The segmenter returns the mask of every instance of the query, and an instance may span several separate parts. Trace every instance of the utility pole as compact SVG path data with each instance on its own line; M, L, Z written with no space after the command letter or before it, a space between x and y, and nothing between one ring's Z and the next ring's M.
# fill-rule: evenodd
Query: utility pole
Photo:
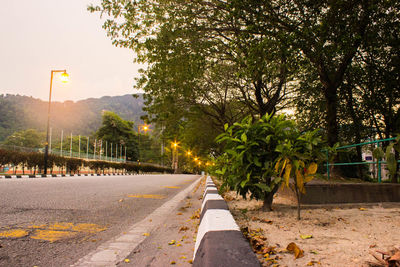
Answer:
M78 158L80 158L80 154L81 144L81 138L79 134L79 143L78 154Z
M73 137L71 132L70 146L70 157L72 157L72 139Z
M89 142L89 135L87 138L87 161L89 157L88 156Z
M52 129L50 126L50 130L49 143L49 151L51 155L51 149L52 149L51 145L52 141Z
M97 139L95 139L94 146L94 152L93 159L95 159L96 147Z
M61 139L60 152L60 156L62 156L63 152L62 154L63 150L63 129L61 132Z

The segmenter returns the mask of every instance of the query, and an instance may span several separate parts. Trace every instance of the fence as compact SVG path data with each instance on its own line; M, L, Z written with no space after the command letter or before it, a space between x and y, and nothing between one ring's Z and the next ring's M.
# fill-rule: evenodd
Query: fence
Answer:
M99 160L111 162L136 163L132 161L127 161L124 156L120 157L113 157L105 156L102 154L93 154L85 152L80 152L82 153L67 150L63 150L51 149L50 151L49 149L49 154L53 154L58 156L62 156L72 158L76 158L88 160ZM0 144L0 149L11 150L9 151L31 152L35 152L44 153L44 148L33 148L21 147L13 145L8 145Z
M359 165L372 164L376 164L378 171L377 170L378 182L381 183L382 181L382 164L386 164L386 161L382 161L378 159L375 161L350 162L340 163L329 163L329 151L326 151L326 155L327 161L325 165L326 166L327 178L330 179L330 166L340 166ZM340 150L361 146L372 144L376 144L378 148L379 147L380 147L382 142L386 142L395 140L397 138L386 138L388 139L376 140L362 143L343 146L337 148L336 150Z

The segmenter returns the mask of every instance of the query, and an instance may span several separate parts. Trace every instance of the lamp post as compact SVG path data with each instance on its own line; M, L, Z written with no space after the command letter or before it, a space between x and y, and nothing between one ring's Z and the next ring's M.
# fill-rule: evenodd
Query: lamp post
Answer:
M174 169L174 173L177 173L178 171L178 155L177 151L178 145L179 144L175 139L175 141L171 143L171 146L173 150L172 153L173 153L172 158L172 168Z
M49 145L49 136L50 118L51 96L52 90L52 84L54 73L61 72L62 72L61 77L61 81L65 84L68 80L69 75L67 74L66 70L51 70L51 76L50 85L49 98L47 120L46 140L45 146L44 163L44 173L46 176L47 172L48 157Z
M141 130L145 132L145 135L147 131L150 130L149 125L145 124L143 125L139 125L138 128L138 148L139 158L138 160L140 163L141 159L140 146L140 133L141 129L143 129Z

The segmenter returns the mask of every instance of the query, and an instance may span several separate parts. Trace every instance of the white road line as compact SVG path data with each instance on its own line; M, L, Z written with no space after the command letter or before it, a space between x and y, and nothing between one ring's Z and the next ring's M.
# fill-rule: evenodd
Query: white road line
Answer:
M104 266L114 266L125 259L136 247L146 239L146 236L143 236L144 233L149 233L163 223L172 210L176 209L179 204L195 187L202 177L200 177L188 187L179 193L170 200L158 208L144 219L141 221L131 226L127 232L111 239L101 245L95 250L91 252L79 260L70 267Z

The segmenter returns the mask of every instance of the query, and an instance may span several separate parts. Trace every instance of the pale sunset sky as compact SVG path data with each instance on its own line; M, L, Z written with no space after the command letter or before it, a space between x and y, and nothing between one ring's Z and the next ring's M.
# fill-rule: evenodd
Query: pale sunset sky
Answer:
M133 63L135 55L132 50L114 47L102 26L102 21L97 13L89 13L86 9L89 4L96 4L101 0L3 0L0 10L0 94L17 94L31 96L44 100L48 100L50 81L50 71L56 69L66 69L70 77L69 83L64 84L59 81L59 76L55 76L53 80L53 87L52 100L57 101L85 99L91 97L111 96L136 93L133 87L135 77L139 77L138 69L144 66Z

